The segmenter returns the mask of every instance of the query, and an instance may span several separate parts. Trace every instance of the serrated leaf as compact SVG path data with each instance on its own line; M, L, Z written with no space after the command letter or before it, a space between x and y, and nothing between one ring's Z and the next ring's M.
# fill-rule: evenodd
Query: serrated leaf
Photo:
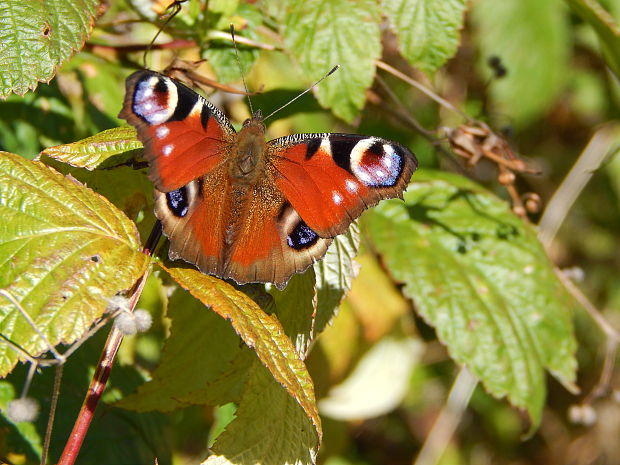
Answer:
M281 384L303 409L314 425L319 439L321 434L320 418L317 411L312 381L303 363L290 340L285 334L280 322L274 316L268 315L249 297L222 280L201 273L194 269L176 268L165 268L172 278L195 297L231 323L234 329L248 347L252 348L260 360L270 371L277 382Z
M274 299L277 314L286 334L293 343L300 358L305 359L314 337L314 323L317 299L315 284L315 276L314 269L308 269L305 273L292 276L285 289L281 291L273 287L270 292Z
M348 0L323 0L319 3L300 0L292 0L287 3L291 11L286 16L283 33L285 43L293 55L299 62L308 80L318 80L334 66L340 64L340 70L321 83L315 91L320 104L333 110L334 114L350 123L359 113L365 102L365 92L372 84L375 73L375 60L380 57L381 51L379 22L380 16L376 2L369 0L354 1Z
M603 49L607 62L616 75L616 77L620 77L620 27L611 14L606 11L596 0L566 0L571 8L593 27L602 43Z
M38 328L52 344L69 343L77 339L105 310L108 298L130 287L144 272L149 262L148 257L140 252L140 245L135 225L107 200L73 180L69 179L40 163L28 161L14 154L0 153L0 236L0 287L12 295L34 321ZM2 298L0 302L0 333L35 357L49 349L28 323L13 304ZM0 376L8 373L18 361L18 355L6 344L0 344Z
M238 337L227 322L208 309L199 301L183 290L176 290L169 302L167 315L171 322L170 335L163 348L160 364L152 374L152 379L140 387L137 393L126 397L116 404L120 407L136 411L171 411L192 404L205 404L216 405L238 400L243 385L247 377L244 372L244 362L236 359L241 351ZM217 382L221 383L223 377L230 381L223 396L209 385ZM238 376L231 375L238 370Z
M395 28L399 41L402 54L414 66L426 72L434 72L455 54L459 45L460 31L463 26L464 14L466 7L466 0L446 0L442 1L428 0L382 0L386 15Z
M312 424L305 412L284 389L276 383L264 366L255 363L234 420L227 426L226 431L218 437L213 448L213 455L201 464L208 465L256 464L267 465L315 465L318 440Z
M342 300L352 287L353 279L357 276L359 265L355 260L359 248L360 238L359 225L357 221L352 223L347 232L336 237L328 249L323 259L314 265L316 277L317 300L315 330L315 336L321 333L334 316Z
M371 238L390 272L397 281L404 283L404 294L414 300L418 312L436 329L439 339L446 344L453 359L466 365L482 381L489 392L498 397L507 396L510 403L529 412L533 428L539 424L545 395L544 373L546 368L569 389L573 388L576 366L575 356L576 344L572 329L571 312L575 304L557 278L534 229L514 215L507 204L473 183L454 175L421 172L405 194L405 202L395 201L384 202L366 216L366 223Z
M492 72L486 61L493 56L499 57L507 70L507 75L500 79L494 79L490 87L494 102L492 112L508 116L515 125L523 126L546 110L562 91L567 78L570 74L569 65L569 52L571 45L568 29L568 19L565 6L560 0L550 0L543 2L536 0L481 0L473 3L472 15L477 31L475 37L479 45L483 70L489 78ZM535 80L531 77L535 71Z
M82 140L67 144L50 147L42 151L40 155L46 156L70 165L76 167L85 168L89 170L94 170L111 157L125 152L142 148L142 143L137 139L135 127L125 126L104 131Z
M21 95L36 87L38 82L48 81L53 77L58 66L76 51L80 49L90 34L94 24L98 0L78 0L70 2L63 0L48 0L44 2L26 2L22 0L0 0L0 61L3 65L3 71L0 77L0 98L5 98L12 92Z

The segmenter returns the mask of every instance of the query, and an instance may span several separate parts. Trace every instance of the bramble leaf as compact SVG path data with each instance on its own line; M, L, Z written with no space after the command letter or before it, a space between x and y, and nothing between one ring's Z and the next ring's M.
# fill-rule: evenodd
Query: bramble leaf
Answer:
M172 278L195 297L231 323L234 329L248 347L252 348L260 360L269 370L277 382L281 384L303 409L314 425L319 441L321 433L320 419L317 411L312 381L303 362L299 357L294 346L286 335L278 319L265 313L253 300L224 281L192 269L171 267L165 268Z
M0 98L6 98L11 92L21 95L36 87L38 82L47 82L53 77L58 66L74 53L80 49L90 34L94 25L98 0L77 0L70 2L63 0L48 0L44 2L25 2L21 0L0 0L0 61L3 67L3 71L0 76Z
M14 154L0 153L0 216L4 219L0 224L0 287L12 296L28 314L52 345L72 342L81 336L106 308L108 299L120 291L127 289L143 274L149 262L148 257L140 252L140 245L135 225L120 211L104 198L72 179L64 176L38 162L28 161ZM47 351L48 347L13 304L3 297L0 300L0 331L3 336L35 356ZM8 373L18 361L18 355L6 344L0 344L0 376Z
M376 3L371 0L354 1L346 0L323 0L319 9L315 3L299 0L292 0L287 3L290 10L286 16L283 33L285 43L300 64L308 80L318 80L337 64L342 67L337 72L324 81L314 90L321 105L331 108L335 115L348 122L353 121L365 104L365 92L372 84L375 73L375 60L380 57L381 51L379 23L380 19L379 10ZM359 37L363 28L363 40Z
M256 362L251 372L234 420L227 425L226 429L217 439L212 449L214 453L202 465L262 464L267 465L293 464L300 465L311 465L316 463L318 440L312 424L310 420L298 403L279 386L263 365Z
M576 366L575 354L576 344L571 321L571 312L576 306L557 277L533 228L514 215L505 203L474 183L455 175L420 171L405 195L405 202L391 200L382 203L366 216L366 225L371 238L389 271L397 281L404 283L404 293L414 301L421 316L436 328L439 339L447 346L452 358L465 365L480 379L491 394L499 397L506 396L513 405L528 411L533 428L539 424L545 397L544 373L546 369L569 389L573 389Z
M98 167L111 157L117 155L133 150L142 148L142 144L137 138L135 127L125 126L107 130L93 136L71 143L47 148L41 152L41 155L49 157L75 167L85 168L89 170L92 170Z
M462 0L450 0L438 2L433 0L382 0L386 14L395 28L398 36L402 54L414 66L426 72L434 72L455 54L459 45L460 31L463 25L466 2Z

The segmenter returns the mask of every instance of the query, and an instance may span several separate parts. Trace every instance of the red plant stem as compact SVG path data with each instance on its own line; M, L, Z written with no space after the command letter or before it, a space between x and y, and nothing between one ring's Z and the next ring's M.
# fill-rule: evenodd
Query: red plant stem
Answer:
M73 465L78 455L100 399L102 395L111 372L116 354L123 338L123 334L114 326L109 335L99 360L96 370L69 438L57 465ZM133 311L144 288L148 275L148 269L133 287L129 303L129 311ZM157 220L142 252L150 256L161 236L161 223Z
M113 50L123 53L126 53L139 51L143 51L149 48L149 44L114 45L108 44L100 44L88 42L85 48L93 49L97 48ZM196 46L196 40L177 39L169 42L158 44L154 44L150 47L152 50L167 49L189 48Z

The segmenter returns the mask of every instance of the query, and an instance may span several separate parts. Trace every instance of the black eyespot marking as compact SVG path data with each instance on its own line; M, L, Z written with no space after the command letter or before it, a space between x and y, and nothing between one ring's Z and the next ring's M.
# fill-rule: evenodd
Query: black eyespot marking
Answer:
M381 141L377 140L372 145L368 147L367 151L375 155L379 156L383 156L385 152L384 151L383 144Z
M89 259L93 262L96 263L100 262L101 259L99 255L94 255Z
M201 124L204 129L206 129L209 118L212 116L211 112L206 104L202 106L201 113Z
M322 138L313 138L308 141L307 146L306 157L305 155L306 160L308 160L312 158L318 150L322 142Z
M167 204L169 208L174 215L179 217L183 217L187 214L189 206L188 201L187 190L185 186L184 186L179 189L166 193Z
M303 221L299 221L299 222L287 238L287 244L292 248L298 250L302 250L310 247L316 243L319 238L318 234L308 227Z
M173 81L174 85L176 86L178 98L176 107L172 115L168 121L183 121L189 114L200 97L190 89L178 83Z
M157 93L166 93L168 92L168 88L164 79L159 78L161 79L158 79L156 84L154 87L154 92Z

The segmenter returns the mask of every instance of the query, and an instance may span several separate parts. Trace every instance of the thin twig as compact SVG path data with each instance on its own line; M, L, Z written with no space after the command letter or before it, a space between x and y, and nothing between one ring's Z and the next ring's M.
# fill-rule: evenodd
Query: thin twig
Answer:
M453 385L446 402L435 422L430 432L427 436L422 448L413 465L433 465L438 463L454 433L470 400L478 381L469 371L464 365L459 372Z
M64 368L64 364L59 364L55 370L55 374L52 395L52 400L44 440L40 465L46 465L47 457L51 441L53 427L59 396L60 389Z
M468 115L440 96L420 83L384 62L380 60L374 60L377 67L386 71L417 89L446 108L457 113L469 122L473 121Z
M22 389L22 392L20 397L22 398L26 397L28 392L34 375L37 369L38 365L39 364L35 362L30 364L26 379L24 385Z
M271 51L282 50L281 48L273 45L253 40L239 35L235 35L233 39L232 35L228 33L221 31L217 31L213 30L208 33L207 36L208 39L219 39L228 41L233 42L234 39L237 43L257 48Z
M561 270L556 269L557 275L568 291L587 312L597 325L603 332L607 339L605 355L603 363L603 367L597 383L585 398L583 404L590 403L608 392L617 352L620 341L620 334L603 316L600 312L571 280Z
M125 53L144 51L149 47L149 44L131 44L125 45L103 44L92 42L87 42L85 46L88 49L97 48L113 50L118 52ZM169 42L159 44L155 44L150 48L153 50L174 49L195 47L197 45L194 40L184 39L176 39Z
M570 209L594 173L605 159L609 156L620 135L620 123L610 123L598 129L560 186L549 201L538 226L540 240L546 248L548 248L565 219Z

